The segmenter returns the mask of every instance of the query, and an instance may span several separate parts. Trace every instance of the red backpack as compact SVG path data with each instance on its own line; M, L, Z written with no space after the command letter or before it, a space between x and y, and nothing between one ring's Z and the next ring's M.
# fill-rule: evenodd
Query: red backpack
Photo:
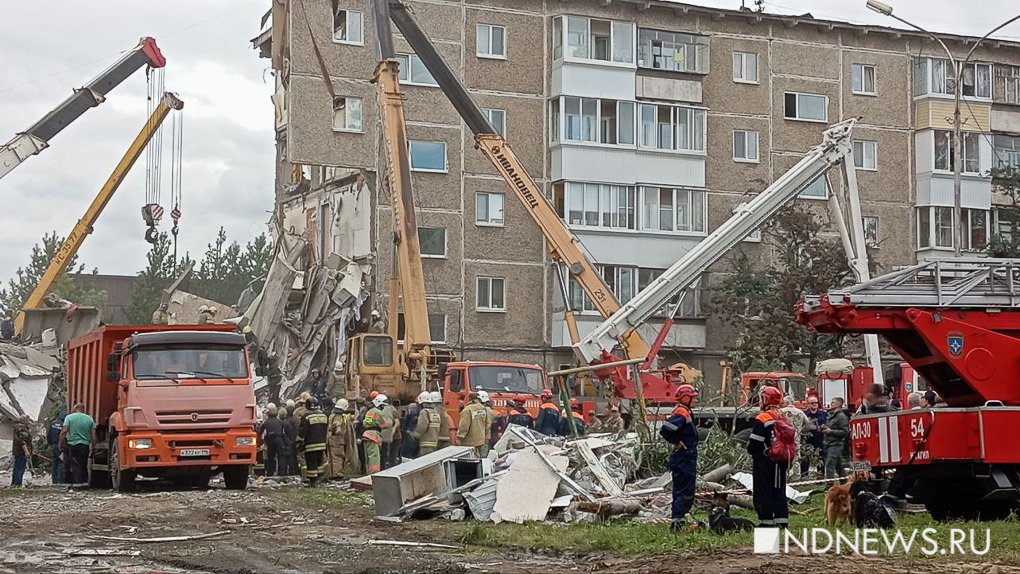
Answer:
M784 414L777 413L773 415L773 435L771 445L766 452L770 459L778 463L790 463L795 459L797 448L796 434L795 429L792 424Z

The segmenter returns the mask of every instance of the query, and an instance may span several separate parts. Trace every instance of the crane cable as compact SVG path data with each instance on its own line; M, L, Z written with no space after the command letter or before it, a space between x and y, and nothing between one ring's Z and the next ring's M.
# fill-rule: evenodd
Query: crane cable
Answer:
M171 162L170 181L172 210L170 214L173 224L171 231L173 239L173 259L175 271L178 262L177 253L179 222L182 216L181 208L182 204L182 171L183 123L183 110L178 110L172 119L171 148Z
M160 204L162 173L161 165L162 157L162 128L153 117L153 113L161 101L164 91L164 72L162 68L155 69L147 68L146 72L147 92L147 129L152 135L149 143L146 148L146 180L145 203L142 209L143 218L148 228L145 234L145 239L150 243L156 243L156 228L162 216L163 210Z

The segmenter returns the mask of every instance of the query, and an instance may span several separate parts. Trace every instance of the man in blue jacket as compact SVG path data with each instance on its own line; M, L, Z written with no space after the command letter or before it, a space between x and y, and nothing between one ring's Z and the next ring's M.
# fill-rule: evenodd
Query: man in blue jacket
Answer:
M699 393L692 385L686 384L679 386L675 392L675 396L678 403L658 432L673 447L668 459L672 475L672 486L671 531L681 531L685 525L694 522L688 516L694 502L697 467L697 450L699 439L697 429L692 417L691 410Z

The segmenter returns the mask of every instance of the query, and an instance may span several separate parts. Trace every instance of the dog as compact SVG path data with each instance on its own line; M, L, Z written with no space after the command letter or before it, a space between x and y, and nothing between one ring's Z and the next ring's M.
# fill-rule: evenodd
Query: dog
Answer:
M852 477L846 484L837 484L831 487L826 491L824 501L824 512L826 525L831 527L841 522L849 524L853 521L853 512L851 492L851 488L855 481Z
M895 526L895 512L885 504L881 498L873 493L866 482L856 482L851 487L849 493L852 498L852 512L853 524L858 527L865 527L891 528Z
M713 498L713 506L710 511L708 521L709 529L719 536L730 532L745 531L752 531L754 527L754 523L750 520L742 518L735 518L729 515L729 505L725 494L716 494Z

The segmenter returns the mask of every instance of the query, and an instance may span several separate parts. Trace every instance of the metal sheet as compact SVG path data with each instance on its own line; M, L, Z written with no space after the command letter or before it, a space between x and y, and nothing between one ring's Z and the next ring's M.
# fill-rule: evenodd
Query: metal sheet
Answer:
M390 516L396 513L407 503L428 495L436 495L448 491L451 478L447 477L445 461L474 457L473 447L457 446L450 446L372 475L372 486L377 516Z

